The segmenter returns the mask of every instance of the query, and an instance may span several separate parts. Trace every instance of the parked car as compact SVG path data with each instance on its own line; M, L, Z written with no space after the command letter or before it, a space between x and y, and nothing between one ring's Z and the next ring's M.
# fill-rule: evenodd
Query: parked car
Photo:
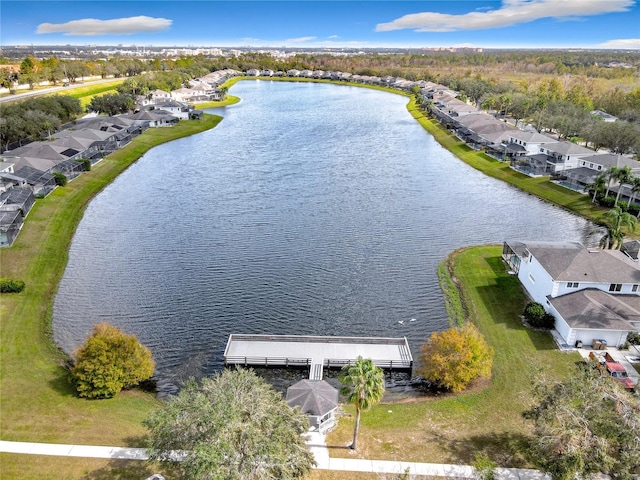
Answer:
M632 391L635 389L635 385L629 376L624 366L618 362L614 360L608 352L605 352L604 356L599 356L590 351L589 358L596 361L599 369L602 373L606 373L617 380L623 385L625 389Z

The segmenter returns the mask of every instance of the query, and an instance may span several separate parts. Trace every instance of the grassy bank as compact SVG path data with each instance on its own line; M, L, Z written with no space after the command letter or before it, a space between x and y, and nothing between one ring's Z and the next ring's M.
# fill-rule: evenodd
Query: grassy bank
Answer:
M91 401L77 399L67 379L66 371L61 365L66 358L56 350L51 338L52 306L56 289L67 262L67 253L74 232L89 201L149 149L159 144L207 130L217 125L222 117L207 115L202 120L185 122L171 128L149 129L128 145L109 156L65 187L57 189L47 197L37 201L14 245L0 250L1 276L24 280L27 288L20 294L2 294L0 309L0 341L2 360L0 368L2 410L0 429L4 440L105 445L140 445L139 437L144 433L141 421L157 402L154 396L137 390L125 392L111 400ZM24 469L20 478L49 478L36 471L29 475L29 468L41 463L20 455L3 455L3 475L17 463Z
M593 204L589 196L575 192L553 183L546 177L533 178L518 172L510 168L507 162L501 162L481 152L472 149L452 134L438 122L427 117L417 106L414 97L407 107L412 116L445 148L469 165L489 176L506 182L524 191L579 215L594 222L600 222L603 214L608 210Z
M478 382L469 392L456 396L426 397L418 401L396 404L382 404L363 414L359 440L359 450L355 454L344 448L352 440L352 407L346 407L347 417L341 419L338 428L328 438L328 444L335 446L331 454L335 456L354 456L366 458L398 459L434 463L471 463L476 452L485 452L495 461L504 467L520 467L529 466L522 452L526 450L528 430L520 415L527 408L532 375L543 370L551 377L561 378L574 362L580 359L579 354L559 352L548 332L531 331L522 326L519 317L527 301L517 278L508 274L500 256L502 246L481 246L456 251L447 261L448 285L456 284L461 287L461 301L469 317L479 328L496 353L491 382Z

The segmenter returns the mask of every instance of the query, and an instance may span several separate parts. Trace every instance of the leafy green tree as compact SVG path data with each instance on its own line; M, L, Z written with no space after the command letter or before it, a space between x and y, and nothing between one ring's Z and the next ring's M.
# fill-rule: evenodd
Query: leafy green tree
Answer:
M351 449L357 449L357 438L360 422L361 411L366 410L380 401L384 393L385 388L384 373L380 368L376 366L371 359L363 359L360 355L353 364L344 366L339 378L340 382L344 384L343 393L348 395L348 401L355 405L356 413L353 440L351 445Z
M487 344L479 330L472 323L468 322L464 326L433 333L427 343L423 345L420 357L423 366L418 371L428 380L453 392L460 392L466 388L473 379L490 376L494 353L492 348Z
M144 423L150 432L149 440L150 456L152 460L169 461L182 470L185 478L193 479L240 480L286 480L302 478L309 473L315 462L301 435L309 428L308 418L298 410L290 408L279 393L274 390L250 369L226 370L202 381L199 385L193 378L185 384L178 395L169 399L163 407L151 413ZM176 458L175 451L181 452L182 459Z
M75 354L75 363L71 371L72 377L80 397L95 399L113 397L124 388L132 387L149 378L153 375L155 364L148 348L139 343L135 335L129 335L105 322L94 326L93 332Z
M607 232L601 240L600 244L603 248L612 249L618 249L622 246L625 234L625 230L634 231L637 223L637 218L627 212L623 212L621 206L617 206L607 212L603 217L603 219L607 226Z
M534 437L529 452L536 464L550 474L554 480L573 480L577 478L588 478L602 472L614 474L616 479L627 480L640 469L640 404L636 398L624 390L615 379L601 374L589 364L581 364L567 374L566 380L562 382L552 381L541 377L535 380L532 394L533 404L530 410L523 413L524 418L532 421Z

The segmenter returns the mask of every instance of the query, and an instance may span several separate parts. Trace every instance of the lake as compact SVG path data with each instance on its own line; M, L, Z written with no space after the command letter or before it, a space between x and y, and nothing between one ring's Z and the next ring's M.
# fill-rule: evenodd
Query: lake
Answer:
M432 332L449 327L436 273L438 263L455 249L469 245L500 243L505 239L542 240L576 240L588 245L598 244L597 228L592 223L474 170L441 147L406 111L407 97L370 89L326 84L255 81L240 81L230 91L243 99L236 105L210 111L225 117L214 130L155 147L121 175L90 203L73 239L67 267L55 300L53 325L55 342L69 353L85 341L94 324L106 321L136 335L152 351L157 364L156 374L160 394L175 392L184 378L212 373L222 368L222 357L229 333L408 337L415 358L420 345Z

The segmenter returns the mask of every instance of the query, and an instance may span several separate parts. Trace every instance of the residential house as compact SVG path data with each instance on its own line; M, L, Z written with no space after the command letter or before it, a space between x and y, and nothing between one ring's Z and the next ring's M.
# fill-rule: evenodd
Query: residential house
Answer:
M533 301L540 303L546 311L555 317L555 329L567 345L574 345L577 341L590 345L594 340L600 340L609 345L617 346L625 342L627 334L640 329L640 265L620 250L607 250L586 248L578 242L530 242L506 241L503 246L502 257L519 280Z
M14 241L22 227L25 218L35 202L35 197L31 189L27 188L11 188L0 194L0 246L10 246Z
M611 123L615 122L619 119L618 118L603 111L599 110L595 110L590 112L591 115L598 118L607 123Z
M15 177L20 179L22 184L26 184L32 191L35 196L45 196L47 195L56 188L55 176L51 173L35 168L29 165L25 165L15 171Z
M592 155L580 158L577 167L563 171L561 179L566 181L575 186L574 189L584 189L593 183L597 175L608 171L613 167L623 167L628 166L634 175L640 176L640 162L621 155L615 155L607 153L599 154L592 152ZM635 197L630 186L626 185L621 186L617 183L613 183L610 190L615 196L620 188L622 188L621 197L629 201Z
M566 141L560 141L551 143L545 143L539 146L540 155L546 155L547 170L552 174L556 174L568 169L577 167L580 159L584 157L593 155L594 151L585 147Z

